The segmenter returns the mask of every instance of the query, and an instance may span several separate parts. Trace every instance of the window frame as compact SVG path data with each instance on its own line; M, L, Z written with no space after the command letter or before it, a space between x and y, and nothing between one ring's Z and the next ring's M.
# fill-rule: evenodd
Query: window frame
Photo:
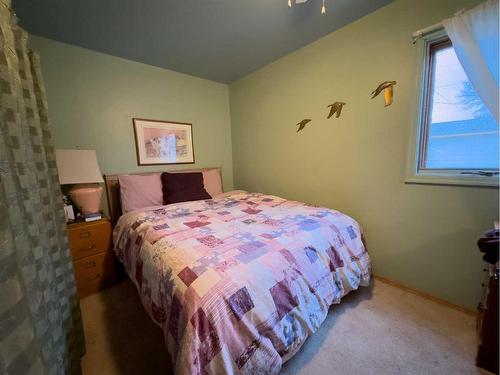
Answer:
M499 176L484 176L476 174L463 174L463 172L496 171L489 169L437 169L425 168L425 157L427 150L427 134L429 127L430 108L432 101L432 70L434 61L432 52L441 48L445 48L452 43L443 28L423 36L416 42L417 55L416 68L417 86L418 90L414 90L413 108L411 112L413 128L410 133L409 154L405 183L470 186L499 187Z

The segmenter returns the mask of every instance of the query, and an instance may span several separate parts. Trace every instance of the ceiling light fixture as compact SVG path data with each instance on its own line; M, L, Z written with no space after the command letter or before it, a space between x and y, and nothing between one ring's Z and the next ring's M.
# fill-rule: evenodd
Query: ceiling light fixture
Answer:
M326 12L325 0L322 0L321 14L324 15ZM294 0L295 5L296 4L299 4L307 2L309 0ZM291 8L293 4L292 1L293 0L288 0L288 7Z

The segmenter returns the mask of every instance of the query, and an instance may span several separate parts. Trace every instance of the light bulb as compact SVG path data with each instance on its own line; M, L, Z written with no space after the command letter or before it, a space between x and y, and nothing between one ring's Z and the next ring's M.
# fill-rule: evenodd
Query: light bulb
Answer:
M292 7L292 3L291 0L288 0L288 7L291 8Z
M326 9L324 0L323 1L323 2L321 10L321 14L325 14L326 13Z

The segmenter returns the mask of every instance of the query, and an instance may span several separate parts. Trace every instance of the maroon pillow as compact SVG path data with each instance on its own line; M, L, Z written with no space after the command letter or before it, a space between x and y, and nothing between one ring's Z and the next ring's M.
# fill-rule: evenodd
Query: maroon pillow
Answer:
M161 176L163 196L163 204L169 204L190 201L209 199L213 198L204 190L203 175L201 172L187 173L170 173L164 172Z

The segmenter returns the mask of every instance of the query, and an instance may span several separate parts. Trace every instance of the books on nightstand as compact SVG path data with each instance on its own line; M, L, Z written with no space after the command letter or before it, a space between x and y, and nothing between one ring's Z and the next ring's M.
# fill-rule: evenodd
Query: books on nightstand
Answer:
M100 220L102 219L102 213L99 212L97 213L83 215L85 223L86 222L88 222Z

